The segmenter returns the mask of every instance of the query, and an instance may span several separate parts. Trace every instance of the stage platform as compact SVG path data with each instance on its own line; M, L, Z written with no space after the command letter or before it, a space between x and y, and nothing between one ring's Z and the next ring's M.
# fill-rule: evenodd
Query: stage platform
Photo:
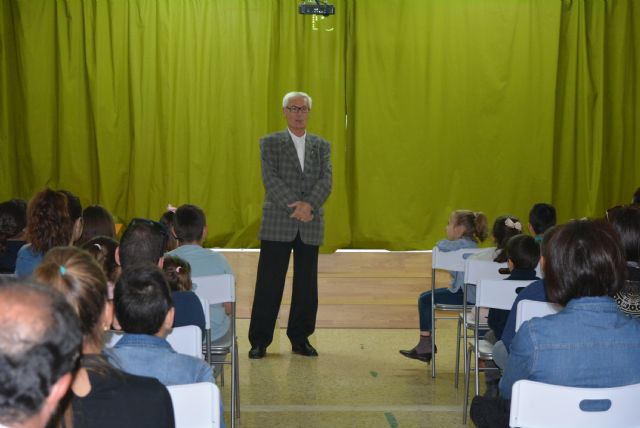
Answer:
M317 326L327 328L418 328L417 298L421 292L431 288L431 251L392 252L380 250L340 250L332 254L321 254L319 258L319 307L317 321ZM237 305L237 318L250 318L255 282L259 250L239 250L219 249L218 251L225 255L236 275ZM279 317L280 328L286 327L291 295L292 266L290 266ZM447 287L451 277L445 272L438 272L436 279L437 287Z

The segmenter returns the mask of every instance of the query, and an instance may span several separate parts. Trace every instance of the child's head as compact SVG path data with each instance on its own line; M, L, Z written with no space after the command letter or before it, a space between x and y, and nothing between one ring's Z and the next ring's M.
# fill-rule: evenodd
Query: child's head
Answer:
M180 245L187 243L198 243L202 242L206 233L206 217L204 211L200 208L194 205L185 204L179 207L175 213L174 224L175 235Z
M487 236L487 218L483 212L475 212L467 210L456 210L450 215L448 224L446 230L448 240L454 240L464 238L470 239L476 242L480 242L485 240Z
M508 259L510 270L518 269L525 270L531 270L535 269L539 262L540 258L540 245L536 242L534 238L528 235L521 234L513 236L506 242L505 253Z
M507 257L505 251L503 251L507 243L511 237L518 235L522 233L522 225L517 217L510 215L504 215L496 218L493 225L492 234L496 244L497 257L493 260L499 263L503 263L507 261Z
M166 256L164 259L163 269L171 291L192 291L191 270L190 264L182 258L171 256Z
M0 253L4 252L4 247L8 239L14 239L23 235L26 227L26 201L19 199L14 199L1 203L0 204Z
M632 202L631 203L636 205L640 205L640 186L634 193L632 198Z
M115 239L115 225L113 217L106 208L99 205L91 205L86 207L82 213L83 231L78 242L85 243L97 236L103 236Z
M98 236L91 239L82 246L82 248L94 257L101 266L109 281L115 284L120 273L120 266L116 263L115 253L119 243L114 239L104 236Z
M534 235L541 235L548 229L556 224L556 210L554 206L546 203L536 203L531 209L529 213L529 226L530 232Z

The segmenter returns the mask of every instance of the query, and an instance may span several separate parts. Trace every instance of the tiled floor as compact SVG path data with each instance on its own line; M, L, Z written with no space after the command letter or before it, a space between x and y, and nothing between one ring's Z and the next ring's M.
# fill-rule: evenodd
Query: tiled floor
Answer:
M318 329L311 341L321 354L317 359L292 355L285 331L280 329L280 336L268 349L266 359L250 360L247 356L249 345L247 338L248 320L238 320L240 359L241 417L238 426L249 427L462 427L463 380L457 390L453 387L453 379L455 356L455 321L442 321L438 324L442 340L438 341L438 371L436 380L431 378L430 365L401 356L397 350L414 347L417 339L417 330L390 329L382 330L360 329ZM225 418L229 427L229 397L230 387L229 383L221 390L225 401Z

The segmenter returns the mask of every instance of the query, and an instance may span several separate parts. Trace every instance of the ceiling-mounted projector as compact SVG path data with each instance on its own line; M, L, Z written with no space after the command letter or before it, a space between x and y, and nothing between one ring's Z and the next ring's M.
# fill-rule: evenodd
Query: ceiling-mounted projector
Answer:
M335 6L319 0L316 0L315 4L311 3L304 3L304 2L299 5L299 13L305 15L321 15L326 16L335 14Z

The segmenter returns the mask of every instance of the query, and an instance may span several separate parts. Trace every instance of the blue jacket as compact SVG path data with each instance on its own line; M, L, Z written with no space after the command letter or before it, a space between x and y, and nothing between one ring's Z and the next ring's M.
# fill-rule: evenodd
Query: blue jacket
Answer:
M640 383L640 320L626 316L620 312L614 300L605 296L584 297L571 300L561 312L541 318L534 318L524 323L513 340L507 365L500 383L500 393L503 398L510 399L513 384L518 380L526 379L558 385L585 387L612 387Z
M125 334L112 349L104 351L113 365L128 373L140 376L156 378L165 386L202 382L215 382L211 368L205 361L192 356L177 353L165 339L155 336L140 334Z

